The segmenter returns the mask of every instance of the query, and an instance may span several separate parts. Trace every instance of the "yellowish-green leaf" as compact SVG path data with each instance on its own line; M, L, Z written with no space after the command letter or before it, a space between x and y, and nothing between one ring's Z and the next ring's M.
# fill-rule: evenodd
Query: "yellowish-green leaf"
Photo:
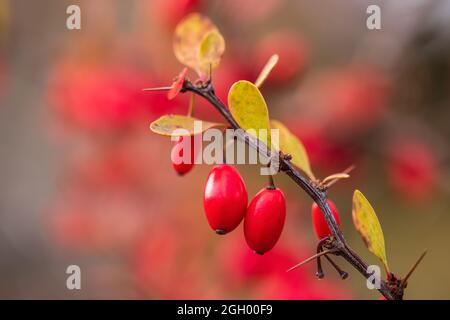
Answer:
M256 87L261 87L261 86L264 82L274 67L275 67L279 60L279 56L277 54L273 54L269 59L266 64L263 68L256 81L255 82Z
M287 127L283 125L280 121L275 120L271 120L271 129L279 129L279 146L273 137L272 143L275 148L281 151L285 154L290 154L292 157L291 162L300 169L308 175L311 179L316 180L310 166L309 158L303 144L295 135L291 133Z
M228 94L228 105L231 113L241 128L253 134L270 148L271 144L269 118L268 109L265 101L259 89L252 83L244 79L233 84Z
M214 60L213 64L217 67L220 57L225 49L225 44L223 38L215 25L206 17L198 13L192 13L183 19L177 26L175 30L173 44L175 55L181 63L197 71L200 76L203 76L209 72L209 63L210 62L200 62L200 59L208 60ZM204 65L206 63L208 64L206 71Z
M214 127L222 127L226 126L223 124L204 121L191 117L180 115L165 115L151 123L150 128L153 132L165 136L188 136L197 134L202 133L207 130ZM179 129L185 129L181 131Z
M225 42L222 36L217 30L213 30L206 34L203 39L200 45L199 53L198 58L199 63L198 68L203 74L209 74L210 70L213 70L217 68L220 62L222 56L225 50Z
M369 251L379 258L385 267L386 271L389 272L385 249L385 244L383 232L375 211L369 202L359 190L355 190L353 197L353 202L352 215L354 224L358 232L359 232Z

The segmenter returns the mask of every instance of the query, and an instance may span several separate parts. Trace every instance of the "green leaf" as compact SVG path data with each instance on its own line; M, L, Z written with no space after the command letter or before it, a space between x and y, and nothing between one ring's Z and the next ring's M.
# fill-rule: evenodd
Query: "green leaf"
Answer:
M311 179L315 180L315 177L311 169L309 160L308 155L302 143L295 135L291 133L287 127L283 125L280 121L275 120L271 120L270 122L272 129L279 129L279 145L276 144L275 140L271 141L276 149L281 150L285 154L289 154L292 156L291 163L292 163L299 168L308 175Z
M256 81L255 82L256 87L261 87L261 86L264 82L274 67L275 67L279 60L279 56L277 54L273 54L269 59L266 64L263 68Z
M252 83L244 79L233 84L228 94L228 105L232 115L242 129L246 130L255 130L256 134L255 136L263 142L270 148L271 144L269 118L267 105L259 89ZM265 133L258 130L266 130Z
M210 70L213 70L217 68L220 62L222 56L225 50L225 41L223 37L217 30L213 30L206 34L200 45L199 53L198 58L199 63L198 67L200 71L204 74L209 74Z
M355 190L353 197L353 204L352 215L354 224L357 230L360 234L368 249L372 253L381 260L388 274L389 270L386 256L384 236L382 229L376 214L373 208L369 202L359 190Z
M150 128L153 132L165 136L170 136L174 135L181 136L188 136L197 134L202 133L211 128L216 127L225 127L226 125L218 123L214 123L200 120L195 118L181 115L164 115L155 121L151 123ZM173 133L178 129L184 129L188 131L184 133L180 134ZM195 121L200 121L202 126L194 126Z
M206 17L198 13L192 13L183 19L176 27L174 35L173 46L175 55L181 63L195 70L201 76L209 73L209 65L208 59L213 61L214 67L218 66L221 57L225 49L225 43L216 26ZM208 63L207 71L205 69L205 63Z

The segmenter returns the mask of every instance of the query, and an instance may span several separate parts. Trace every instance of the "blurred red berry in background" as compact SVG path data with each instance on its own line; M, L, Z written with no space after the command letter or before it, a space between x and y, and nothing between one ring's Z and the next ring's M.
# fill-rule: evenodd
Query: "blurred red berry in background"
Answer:
M307 47L300 35L291 33L286 31L279 31L265 36L256 46L254 50L254 63L255 71L254 69L255 79L270 57L274 54L279 54L279 62L272 71L266 81L267 85L287 85L296 77L301 75L304 71L308 62L309 56Z
M332 110L332 118L330 121L336 120L336 124L345 128L351 127L353 129L369 128L378 122L385 113L386 109L387 90L385 86L385 81L377 70L372 69L367 66L361 67L355 67L341 74L335 79L330 81L335 83L330 84L332 91L325 91L327 96L331 94L334 106Z
M286 121L289 127L296 136L300 138L306 149L311 163L314 168L327 170L329 172L342 170L352 164L357 162L358 156L353 147L344 141L336 141L336 137L331 132L327 131L327 127L306 118L302 119L300 116L294 117Z
M150 94L141 90L156 82L146 73L130 66L105 65L70 61L65 61L57 65L51 78L49 90L50 101L59 115L66 121L80 128L97 131L110 131L128 127L135 121L147 121L149 115L153 114L158 115L168 112L173 106L162 92Z
M393 189L408 202L426 201L431 197L435 189L439 175L438 165L436 157L431 147L423 141L413 138L399 138L393 140L390 144L388 151L387 169L389 181Z
M65 206L61 205L60 207L54 209L54 211L50 217L49 223L50 231L59 244L64 247L73 250L77 250L88 251L92 246L95 240L96 232L95 222L92 216L86 213L82 207L72 206Z
M153 17L156 19L164 26L171 28L175 27L178 22L185 16L190 13L201 9L203 0L150 0L150 8Z
M229 0L217 2L215 5L221 12L226 15L235 23L237 22L241 26L245 26L246 24L253 23L260 21L272 14L283 4L284 0L267 0L263 1L257 0L248 0L244 1L240 0Z
M327 70L320 73L304 84L299 90L299 103L305 113L324 125L327 131L331 131L332 135L343 136L347 136L369 130L375 126L386 114L389 95L389 84L388 80L380 70L369 65L358 64L347 66L346 68Z
M317 281L314 275L314 264L308 264L292 272L285 272L291 267L299 262L300 258L309 255L307 248L296 247L295 249L286 245L286 243L281 243L268 252L263 255L256 254L243 243L240 238L235 241L227 244L221 252L219 263L223 268L228 290L236 289L242 283L246 283L247 290L249 290L250 298L257 299L346 299L351 297L343 285L339 284L330 279L326 282ZM229 259L232 253L233 259Z

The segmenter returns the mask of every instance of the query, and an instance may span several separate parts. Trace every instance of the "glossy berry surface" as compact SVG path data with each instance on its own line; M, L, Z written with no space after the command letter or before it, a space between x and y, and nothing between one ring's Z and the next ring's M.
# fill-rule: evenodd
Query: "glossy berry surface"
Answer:
M286 213L286 207L285 198L283 193L279 188L274 189L266 188L260 191L252 200L247 211L244 221L244 230L245 238L249 247L259 254L263 254L273 248L277 242L283 229Z
M219 165L214 167L208 176L204 192L204 209L209 224L214 231L219 234L225 234L235 229L241 222L245 215L247 207L248 199L246 187L244 182L238 171L234 167L227 165Z
M320 209L316 203L313 203L312 208L312 219L315 232L319 240L331 235L332 234L324 217ZM329 206L336 221L337 225L340 225L340 217L338 212L334 204L331 200L327 200Z
M171 153L171 157L172 165L174 169L179 175L183 175L191 171L194 165L195 158L194 145L195 139L193 135L189 137L179 137L172 149ZM184 139L190 139L190 147L185 150L185 146ZM183 158L185 152L189 152L190 156L186 162Z

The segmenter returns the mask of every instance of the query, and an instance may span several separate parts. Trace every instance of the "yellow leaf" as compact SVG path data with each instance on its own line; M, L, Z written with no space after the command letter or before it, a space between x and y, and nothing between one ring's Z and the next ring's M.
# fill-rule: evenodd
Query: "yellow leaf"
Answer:
M214 127L221 127L225 126L224 124L216 123L209 122L200 120L195 118L181 115L165 115L155 121L151 123L150 128L153 132L161 135L168 136L176 135L177 136L188 136L197 134L202 133L207 130ZM184 129L184 132L176 132L177 129ZM194 124L198 121L197 125Z
M256 87L261 87L261 86L268 76L274 67L275 67L279 60L279 56L276 54L275 54L271 56L266 64L263 68L256 81L255 82Z
M200 61L201 57L208 57L210 58L218 53L222 55L225 48L225 43L216 26L206 17L198 13L192 13L183 19L176 27L174 35L173 45L176 58L183 64L195 70L202 76L209 72L209 65L206 73ZM216 68L220 59L216 57L214 61ZM218 49L216 53L212 52Z
M279 129L279 147L274 139L272 143L276 149L281 150L285 154L290 154L292 157L291 162L296 166L306 173L311 179L315 179L314 175L311 169L308 156L306 151L301 141L293 134L289 130L289 129L280 122L276 120L272 120L270 121L272 129Z
M199 62L198 69L204 74L209 74L210 70L213 70L217 68L220 62L222 56L225 50L225 42L223 37L217 30L213 30L206 34L200 45L199 54L198 58Z
M384 237L382 229L376 214L370 203L359 190L355 190L353 197L353 205L352 214L354 225L364 241L369 251L379 258L384 265L385 269L389 274L389 270L386 255Z
M267 105L259 89L252 83L244 79L233 84L228 94L228 105L231 113L239 125L244 130L255 130L255 132L248 131L251 133L263 142L270 148L271 144L269 118Z

